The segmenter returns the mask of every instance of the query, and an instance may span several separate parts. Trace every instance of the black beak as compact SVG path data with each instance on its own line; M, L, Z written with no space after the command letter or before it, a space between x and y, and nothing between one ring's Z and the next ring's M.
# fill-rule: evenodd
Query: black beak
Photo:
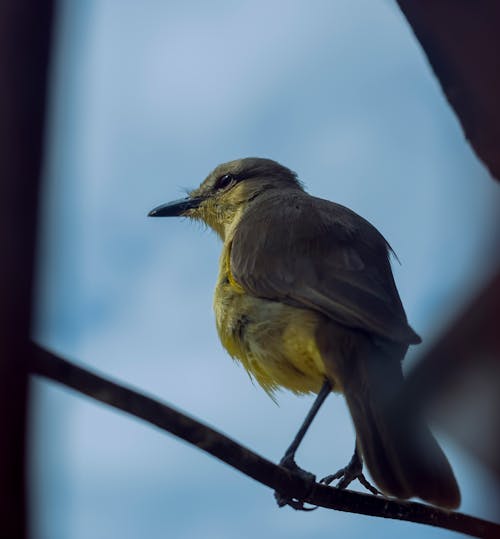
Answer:
M182 216L187 210L196 208L199 206L203 199L202 197L196 197L192 198L188 197L187 198L174 201L158 206L149 212L148 216L153 217L159 217Z

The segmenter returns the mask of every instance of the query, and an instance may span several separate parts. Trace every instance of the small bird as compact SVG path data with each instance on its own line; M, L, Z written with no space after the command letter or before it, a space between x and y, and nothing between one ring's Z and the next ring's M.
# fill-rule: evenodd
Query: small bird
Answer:
M419 343L421 339L409 325L394 280L390 263L391 247L374 226L346 207L308 194L294 172L272 160L260 158L245 158L219 165L187 198L158 206L150 212L150 216L183 216L203 221L219 235L223 243L214 301L217 331L223 345L232 357L240 361L253 378L271 395L280 387L298 394L316 393L318 397L303 426L280 463L296 470L294 454L313 417L330 391L341 392L345 398L356 430L356 447L352 461L324 482L340 478L338 486L344 488L357 477L375 493L362 474L363 459L377 487L385 494L401 499L416 497L435 505L451 509L460 506L460 492L449 462L420 416L409 405L393 403L403 386L401 363L410 345ZM303 508L301 501L281 499L278 503Z

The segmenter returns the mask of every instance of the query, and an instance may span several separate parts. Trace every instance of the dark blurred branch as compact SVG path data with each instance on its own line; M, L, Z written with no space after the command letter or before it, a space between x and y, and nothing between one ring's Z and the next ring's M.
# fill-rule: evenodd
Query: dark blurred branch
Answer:
M0 247L1 258L0 273L0 537L21 539L27 536L26 513L25 435L28 392L27 359L31 348L30 331L39 183L42 155L46 89L52 16L52 0L1 0L0 5Z
M414 402L421 404L425 401L431 401L450 388L472 361L476 364L484 359L500 361L500 270L450 326L443 336L438 340L407 378L406 389L408 395Z
M462 312L407 377L404 393L401 398L420 408L430 408L438 414L441 425L464 446L492 470L500 482L500 268L493 278Z
M32 371L60 383L88 396L142 419L194 445L244 473L250 477L290 498L302 500L314 505L347 512L408 521L435 526L479 537L492 538L500 536L500 525L459 513L446 511L419 503L394 501L381 497L328 487L316 483L312 486L300 476L278 466L211 428L158 401L74 365L39 347L34 345Z
M500 178L500 2L496 0L396 0L421 44L449 102L458 116L467 138L480 158L486 165L496 180Z

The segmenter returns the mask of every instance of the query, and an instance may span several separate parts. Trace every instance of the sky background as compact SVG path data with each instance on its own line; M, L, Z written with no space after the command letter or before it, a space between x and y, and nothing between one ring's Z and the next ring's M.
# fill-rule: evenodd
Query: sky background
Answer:
M147 219L150 208L183 195L183 189L197 186L218 163L249 155L273 158L296 171L311 193L347 205L378 226L403 263L393 269L410 322L425 341L409 353L405 366L410 366L492 270L493 230L500 203L500 190L470 149L408 25L392 0L256 0L252 2L175 0L61 0L58 18L47 153L36 340L70 359L115 378L186 411L270 459L279 460L313 400L280 392L277 406L220 347L215 329L211 303L221 245L213 233L185 220ZM308 514L277 508L270 490L198 450L160 431L48 381L36 380L33 385L31 454L33 531L34 539L164 538L342 537L445 538L455 534L413 524L318 509ZM341 396L330 396L297 456L300 465L321 477L338 469L349 461L354 443L353 430ZM444 435L440 436L462 488L464 512L491 518L494 513L494 487L486 471Z

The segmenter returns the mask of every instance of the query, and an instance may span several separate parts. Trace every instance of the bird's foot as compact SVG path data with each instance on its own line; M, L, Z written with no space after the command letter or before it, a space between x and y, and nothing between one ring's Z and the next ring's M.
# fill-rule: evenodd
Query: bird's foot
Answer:
M292 456L285 455L280 461L280 465L294 473L299 475L310 484L310 491L317 480L315 475L300 468L296 463ZM276 491L275 491L274 495L278 505L280 507L287 505L296 510L307 511L311 511L317 509L317 507L306 507L303 500L287 497Z
M357 479L368 491L375 495L381 494L379 490L375 487L367 480L362 472L362 462L356 453L355 453L348 465L340 469L334 474L325 477L319 482L322 484L329 485L334 481L338 479L339 480L335 487L341 489L345 489L353 481Z

